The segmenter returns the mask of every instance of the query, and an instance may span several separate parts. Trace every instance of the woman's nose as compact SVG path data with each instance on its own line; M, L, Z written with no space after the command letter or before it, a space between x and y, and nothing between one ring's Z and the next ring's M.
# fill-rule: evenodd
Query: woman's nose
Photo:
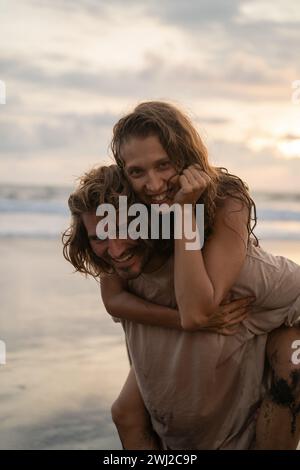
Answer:
M158 174L154 172L150 172L147 179L146 186L147 190L154 194L159 194L164 188L164 180Z

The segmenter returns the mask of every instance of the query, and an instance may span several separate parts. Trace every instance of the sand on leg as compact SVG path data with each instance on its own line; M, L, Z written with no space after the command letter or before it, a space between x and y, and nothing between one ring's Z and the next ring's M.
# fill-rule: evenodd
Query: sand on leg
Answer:
M267 357L271 368L272 378L271 386L261 406L257 422L256 435L256 449L287 450L296 449L300 439L300 327L287 327L283 326L275 330L269 334L267 345Z

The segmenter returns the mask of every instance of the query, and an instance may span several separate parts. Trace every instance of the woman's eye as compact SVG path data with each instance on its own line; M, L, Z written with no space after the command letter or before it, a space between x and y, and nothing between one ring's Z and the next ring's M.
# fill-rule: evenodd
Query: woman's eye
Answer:
M171 162L165 161L167 162L163 162L159 164L159 168L161 169L165 169L165 168L169 167L170 163Z
M138 169L134 169L129 172L129 176L136 177L141 176L142 174L142 170Z

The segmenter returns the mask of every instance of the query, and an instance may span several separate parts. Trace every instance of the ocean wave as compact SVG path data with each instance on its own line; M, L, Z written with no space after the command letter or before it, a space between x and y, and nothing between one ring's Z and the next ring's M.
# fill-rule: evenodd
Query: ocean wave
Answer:
M72 188L64 187L55 187L4 185L0 189L0 237L26 237L57 238L65 229L69 223L70 216L67 201ZM300 194L256 193L255 198L257 209L258 222L255 232L260 237L266 239L279 239L300 240Z
M257 207L257 212L258 220L275 221L300 221L300 211L280 208L263 208Z
M5 213L26 213L49 214L62 214L67 215L69 211L67 201L61 200L27 200L5 199L0 199L0 212Z

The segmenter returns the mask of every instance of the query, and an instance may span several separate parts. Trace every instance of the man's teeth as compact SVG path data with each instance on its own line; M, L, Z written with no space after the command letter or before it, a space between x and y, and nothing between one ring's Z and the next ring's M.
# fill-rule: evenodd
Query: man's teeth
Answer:
M119 258L114 258L113 257L114 261L119 262L123 262L128 260L132 258L133 257L133 253L129 254L123 256Z
M167 197L167 193L163 193L163 194L155 196L156 197L152 197L152 201L156 202L160 202L166 199Z

